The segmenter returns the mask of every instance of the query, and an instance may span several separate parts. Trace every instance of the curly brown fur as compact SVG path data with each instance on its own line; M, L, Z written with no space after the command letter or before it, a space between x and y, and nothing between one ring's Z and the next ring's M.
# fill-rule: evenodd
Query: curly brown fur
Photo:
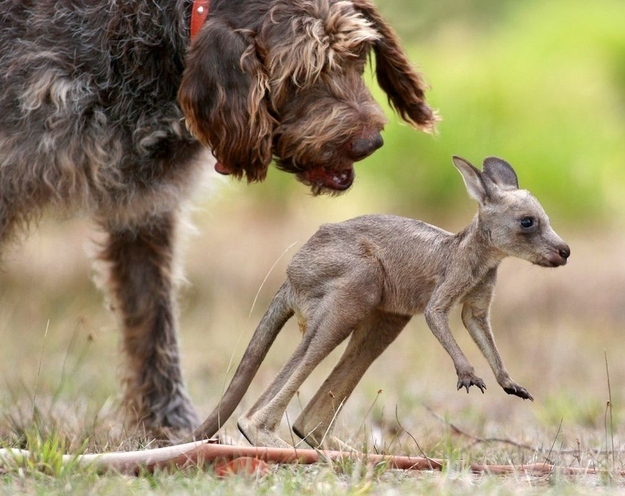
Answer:
M0 0L0 241L6 242L49 206L68 214L79 210L92 216L109 235L101 256L109 269L107 280L123 331L123 346L129 364L124 403L134 419L153 432L188 430L198 425L180 374L175 307L176 230L182 219L183 206L207 163L206 144L218 160L217 170L253 181L262 180L272 159L284 170L295 174L316 193L343 191L353 183L353 163L372 153L383 143L380 133L386 119L361 80L369 51L376 52L378 60L377 76L401 116L418 127L429 129L435 117L423 99L423 84L400 47L397 39L368 0L212 0L210 17L192 43L188 39L192 0L108 0L102 3L83 0Z
M316 193L345 190L351 186L354 176L353 163L369 155L382 144L381 131L387 119L363 82L362 75L371 50L377 54L377 78L395 108L406 121L423 130L432 130L436 117L424 100L424 85L420 76L411 65L394 32L370 1L312 0L273 1L261 0L235 0L228 2L214 2L209 19L191 48L179 95L189 128L198 139L211 147L223 171L250 180L262 180L273 157L280 169L294 173Z

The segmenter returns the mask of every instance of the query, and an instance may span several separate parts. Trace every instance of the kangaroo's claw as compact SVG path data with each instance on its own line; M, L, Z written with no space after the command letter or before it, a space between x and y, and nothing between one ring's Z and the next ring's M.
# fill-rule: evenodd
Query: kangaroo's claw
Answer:
M530 393L524 388L515 384L514 385L503 388L506 393L517 396L523 399L529 399L530 401L534 401L534 399Z
M465 374L459 377L457 385L457 389L459 390L464 387L468 394L470 386L475 386L480 389L483 394L486 390L486 386L483 380L473 374Z

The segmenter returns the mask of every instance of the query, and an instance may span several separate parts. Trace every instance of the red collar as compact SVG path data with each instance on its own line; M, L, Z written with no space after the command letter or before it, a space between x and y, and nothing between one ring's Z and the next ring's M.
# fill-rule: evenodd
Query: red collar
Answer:
M190 28L190 39L192 42L199 31L207 17L209 12L210 0L194 0L192 7L191 19Z

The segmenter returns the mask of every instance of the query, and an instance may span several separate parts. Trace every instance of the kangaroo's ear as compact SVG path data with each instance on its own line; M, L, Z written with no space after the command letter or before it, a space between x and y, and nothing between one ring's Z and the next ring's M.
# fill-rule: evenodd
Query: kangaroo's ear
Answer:
M487 176L502 189L517 189L519 188L517 175L512 167L508 162L496 157L487 157L483 163L483 174Z
M256 56L253 43L218 19L209 19L195 38L188 54L186 65L178 95L178 99L185 116L188 129L201 142L211 148L223 171L239 177L247 176L248 181L264 180L272 157L272 136L275 123L270 115L264 98L267 86L267 77L262 65Z
M452 161L461 174L463 178L468 192L471 197L476 200L482 205L486 203L490 195L487 183L485 181L482 172L471 164L466 160L457 156L453 156Z
M361 12L372 24L379 34L379 38L374 44L374 50L376 57L376 74L379 86L387 93L389 103L406 122L422 130L430 132L434 130L435 123L438 119L437 115L427 104L425 100L426 85L421 76L414 68L407 56L396 33L392 28L383 18L374 4L369 0L352 0L354 7Z

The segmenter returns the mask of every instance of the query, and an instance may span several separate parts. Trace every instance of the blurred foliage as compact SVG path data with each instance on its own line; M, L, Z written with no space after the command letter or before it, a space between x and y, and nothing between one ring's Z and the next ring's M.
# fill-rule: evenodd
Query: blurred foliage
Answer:
M479 165L485 156L496 155L508 160L517 170L522 187L532 190L554 219L588 223L609 223L625 213L625 169L621 165L625 157L625 4L620 0L577 1L564 3L554 0L499 1L479 0L464 2L457 0L377 0L380 9L398 31L413 61L419 66L431 88L427 99L443 116L435 136L414 131L386 109L390 122L384 131L385 146L357 167L356 188L369 188L383 197L386 211L411 215L449 216L467 204L462 182L451 164L450 155L460 155ZM272 170L267 183L247 190L275 207L281 207L306 190L287 175ZM386 98L371 79L377 101L385 103Z

